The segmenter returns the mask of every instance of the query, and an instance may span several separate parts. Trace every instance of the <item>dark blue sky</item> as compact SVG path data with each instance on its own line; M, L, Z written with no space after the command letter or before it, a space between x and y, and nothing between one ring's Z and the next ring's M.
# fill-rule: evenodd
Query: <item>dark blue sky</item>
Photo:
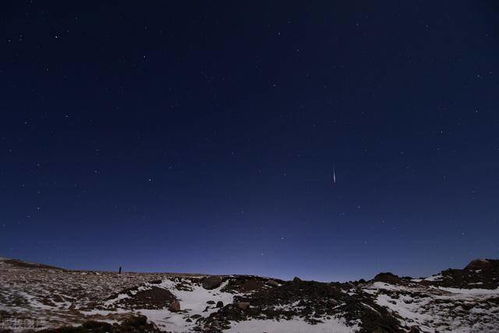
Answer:
M496 1L281 1L242 2L92 1L15 1L1 1L0 15L0 255L74 268L139 270L242 273L327 280L368 278L382 270L400 274L425 275L453 266L459 268L475 257L498 257L499 244L499 6ZM333 164L338 182L332 185Z

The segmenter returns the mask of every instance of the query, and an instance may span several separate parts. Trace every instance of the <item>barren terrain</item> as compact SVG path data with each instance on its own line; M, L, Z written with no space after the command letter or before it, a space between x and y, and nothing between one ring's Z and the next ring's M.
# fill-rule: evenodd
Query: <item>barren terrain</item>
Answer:
M378 274L373 280L344 283L325 283L295 279L288 281L252 276L220 276L156 273L125 273L65 270L55 267L2 258L0 262L0 332L196 332L431 332L499 332L499 260L475 260L463 269L447 270L427 278L416 279L385 273Z

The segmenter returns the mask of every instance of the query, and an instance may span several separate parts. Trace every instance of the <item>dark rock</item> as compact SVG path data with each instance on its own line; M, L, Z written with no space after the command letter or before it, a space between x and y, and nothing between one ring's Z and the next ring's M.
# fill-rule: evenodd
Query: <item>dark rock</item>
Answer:
M180 304L178 300L173 301L169 306L168 309L172 312L177 312L181 310Z
M84 323L81 326L82 329L88 332L109 332L113 331L113 328L111 324L103 322L93 321L88 321Z
M129 298L125 298L121 300L116 303L122 307L129 309L160 309L164 308L172 303L176 298L171 292L165 289L153 286L149 289L137 291L139 287L130 288L125 290L120 293L128 294ZM113 296L113 298L117 297L120 294Z
M384 329L380 327L378 327L373 331L371 332L374 333L389 333L389 331L387 331Z
M215 301L211 300L210 300L205 303L209 304L215 304Z
M227 285L221 290L225 292L238 293L247 293L256 291L265 288L268 279L256 276L252 276L238 275L239 276L234 276L229 279Z
M260 289L261 288L264 286L264 282L262 280L258 279L250 279L241 284L241 291L245 293Z
M380 273L375 276L373 280L376 281L383 282L391 284L399 284L403 283L403 280L398 276L392 273L388 272L383 272L385 273Z
M66 301L60 296L61 295L55 294L53 295L52 296L52 300L57 303L61 303Z
M488 270L496 264L498 264L493 261L498 261L499 263L499 260L479 259L475 259L470 262L464 269L470 271L484 270Z
M230 325L230 321L243 321L253 319L290 320L294 318L300 318L310 324L316 324L325 318L340 315L344 316L347 322L360 322L361 328L360 332L366 333L375 331L379 327L386 332L395 333L404 332L395 316L385 308L376 304L370 296L361 292L353 294L346 292L352 289L349 284L333 283L325 283L296 279L288 282L282 281L281 286L270 288L263 288L252 293L234 296L234 304L226 305L203 320L204 329L209 332L215 332L225 325ZM285 309L279 307L286 304L294 304L298 305ZM216 320L220 325L213 325Z
M216 305L217 308L221 308L225 305L224 304L222 301L218 301L216 304Z
M250 307L250 303L248 302L238 302L237 304L236 302L236 306L240 309L242 310L246 310Z
M442 278L436 281L423 281L424 284L446 287L461 288L475 288L479 286L484 289L495 289L499 287L499 260L491 259L478 259L472 261L463 269L448 269L441 272Z
M205 278L204 278L202 282L202 287L208 290L214 289L219 287L222 283L223 281L221 277L217 276L210 276Z
M138 315L138 316L133 317L125 320L123 323L124 325L134 327L139 327L143 326L147 324L147 317L142 315Z
M293 280L293 282L298 283L303 281L298 277L294 277Z
M186 281L181 281L175 285L175 289L182 291L193 291L192 285Z
M149 281L149 284L161 284L162 282L162 280L158 279L159 280L155 280Z
M147 322L147 317L142 315L138 315L125 320L121 323L112 325L108 323L96 321L86 321L81 326L75 327L62 327L55 329L46 329L36 332L49 333L105 333L122 333L124 332L137 333L141 332L156 333L162 332L153 324Z

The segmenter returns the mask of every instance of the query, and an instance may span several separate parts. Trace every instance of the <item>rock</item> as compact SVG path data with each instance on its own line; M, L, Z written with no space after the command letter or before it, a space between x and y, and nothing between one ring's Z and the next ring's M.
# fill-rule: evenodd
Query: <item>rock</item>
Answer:
M236 306L240 309L243 310L247 310L249 308L250 304L249 302L238 302L237 304L236 302Z
M210 300L205 303L209 304L215 304L215 301L211 300Z
M292 281L298 283L298 282L302 282L302 280L298 277L294 277Z
M278 287L280 285L277 281L273 280L269 279L271 280L269 280L265 283L267 283L267 285L274 287Z
M131 309L161 309L175 301L176 297L168 290L154 286L148 287L142 290L139 289L139 285L134 287L123 290L119 293L111 296L109 299L115 299L117 300L115 304L119 305L124 308ZM120 294L127 294L129 297L121 299L119 297Z
M180 304L178 300L173 301L171 304L170 304L168 309L172 312L177 312L181 310Z
M60 295L56 294L55 293L52 297L53 302L60 303L64 302L65 301Z
M202 287L208 290L214 289L219 287L222 283L223 281L221 277L217 276L210 276L205 278L204 278L202 282Z
M264 282L260 280L256 279L250 279L241 284L240 288L242 292L249 292L254 291L260 289L264 286Z
M216 304L216 305L217 308L221 308L225 305L224 304L222 301L218 301Z
M244 293L253 292L265 288L268 279L255 276L245 276L239 275L237 276L233 276L228 279L228 283L224 286L222 291L234 293Z
M376 281L383 282L391 284L401 284L402 280L400 277L390 272L386 272L384 273L380 273L375 276L373 280Z
M479 270L489 269L492 265L491 261L486 259L474 259L476 260L472 260L464 269L470 271L470 270L474 271Z
M460 288L476 288L478 284L483 289L497 289L499 286L499 279L496 278L499 276L499 260L493 259L479 259L471 261L464 269L449 269L441 272L442 279L435 281L430 281L430 283L445 287Z
M136 316L135 316L125 320L123 323L124 325L132 327L142 327L146 325L147 325L147 317L143 315L138 315Z
M375 329L372 333L387 333L387 330L386 332L383 328L379 328L379 327Z

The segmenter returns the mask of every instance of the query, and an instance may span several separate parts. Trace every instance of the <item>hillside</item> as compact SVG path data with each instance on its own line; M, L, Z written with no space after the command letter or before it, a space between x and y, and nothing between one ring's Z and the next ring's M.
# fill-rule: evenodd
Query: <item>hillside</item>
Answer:
M475 260L462 269L450 269L424 279L397 276L390 273L381 273L368 282L363 280L347 283L304 281L298 278L288 281L252 276L220 276L156 273L125 273L85 271L74 271L12 259L0 258L0 332L22 332L29 331L58 332L299 332L499 332L499 260Z

